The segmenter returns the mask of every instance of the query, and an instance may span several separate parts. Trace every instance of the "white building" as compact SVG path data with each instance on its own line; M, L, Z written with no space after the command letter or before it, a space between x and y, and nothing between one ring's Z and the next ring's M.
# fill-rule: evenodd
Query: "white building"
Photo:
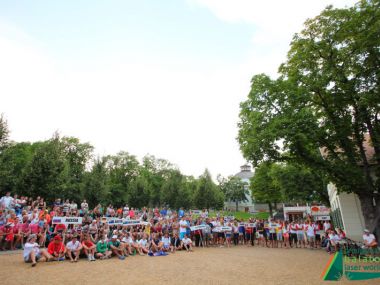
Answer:
M235 177L239 177L243 182L247 183L245 187L248 191L248 195L247 193L246 196L247 201L238 203L238 211L251 212L264 211L268 211L268 206L265 204L258 204L254 202L252 198L251 191L249 188L250 180L254 175L254 174L251 170L251 166L246 164L240 167L241 171L239 173L235 174ZM230 211L235 211L236 209L236 203L232 201L227 201L229 202L225 202L225 208Z
M363 232L365 228L365 224L359 199L356 194L352 193L338 193L337 189L333 183L329 183L327 187L330 202L331 206L331 215L333 222L335 226L340 227L346 232L347 237L356 240L362 240ZM370 167L376 165L376 162L374 158L374 149L371 142L368 134L366 134L363 143L364 148L366 157ZM324 148L321 152L323 156L326 154L326 150ZM371 173L376 181L375 173L374 171Z
M364 218L362 214L361 204L356 194L350 193L342 193L338 194L337 190L334 184L330 183L327 187L331 206L331 215L334 225L341 228L345 231L348 238L355 240L362 240L363 231L365 228Z

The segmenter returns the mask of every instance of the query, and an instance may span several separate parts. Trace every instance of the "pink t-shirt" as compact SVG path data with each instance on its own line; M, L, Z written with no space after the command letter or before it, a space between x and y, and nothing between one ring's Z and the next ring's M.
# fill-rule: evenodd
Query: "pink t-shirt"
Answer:
M34 234L38 234L39 232L39 228L38 224L30 224L31 233Z

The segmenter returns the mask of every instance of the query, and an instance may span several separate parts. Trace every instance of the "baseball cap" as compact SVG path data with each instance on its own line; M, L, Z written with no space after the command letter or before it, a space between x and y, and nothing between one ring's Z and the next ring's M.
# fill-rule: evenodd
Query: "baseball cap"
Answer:
M117 239L119 237L117 235L113 235L112 238L113 239Z
M57 234L54 238L54 240L56 240L60 241L63 239L58 235Z
M366 233L368 233L371 232L367 229L364 229L365 234Z

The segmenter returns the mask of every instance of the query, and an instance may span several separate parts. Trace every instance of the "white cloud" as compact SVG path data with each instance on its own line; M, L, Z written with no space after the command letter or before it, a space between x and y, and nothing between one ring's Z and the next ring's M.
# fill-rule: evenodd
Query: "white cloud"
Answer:
M331 4L335 7L343 7L352 5L357 1L349 0L316 0L318 1L296 0L285 1L279 0L268 0L264 1L258 0L187 0L192 7L204 7L210 10L218 19L231 23L245 23L251 25L253 29L252 42L252 51L246 64L251 67L251 72L256 73L265 72L275 76L280 63L286 59L286 54L289 48L289 44L294 34L303 28L303 24L307 18L311 18L316 16L326 7Z

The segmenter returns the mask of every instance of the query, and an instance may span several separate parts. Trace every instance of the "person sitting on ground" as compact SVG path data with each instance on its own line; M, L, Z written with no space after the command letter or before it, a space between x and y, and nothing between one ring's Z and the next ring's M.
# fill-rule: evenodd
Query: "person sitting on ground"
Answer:
M37 263L37 261L41 260L43 257L45 261L50 261L53 257L48 253L46 249L40 249L38 244L36 243L37 237L37 236L33 234L28 237L27 241L24 246L23 257L25 262L29 263L30 262L32 263L32 267L34 267Z
M117 235L113 235L111 239L108 243L108 245L113 254L117 256L120 260L124 260L125 259L124 252L124 248L122 243L118 240L118 236Z
M53 256L53 258L57 261L63 261L65 258L66 249L62 241L62 238L58 235L57 235L52 239L54 240L50 242L48 246L48 250L49 254Z
M172 247L171 249L174 254L177 250L181 250L182 248L181 240L180 239L177 232L176 233L175 231L174 236L171 240Z
M82 244L84 253L85 253L88 258L89 261L95 261L95 257L96 245L93 243L89 234L86 234L84 237Z
M187 252L192 251L193 251L192 244L192 240L189 238L188 237L186 234L182 240L182 245L184 249L186 249Z
M77 262L79 258L80 253L83 247L79 241L78 242L78 238L77 234L75 234L72 236L72 240L67 243L66 245L67 253L66 253L69 258L71 262Z
M139 245L139 251L140 255L144 255L148 253L149 251L149 244L147 239L147 235L148 234L144 233L142 238L138 241Z
M375 236L371 233L370 233L368 229L365 229L364 231L363 238L364 244L364 248L376 248L377 246L377 244Z
M98 242L96 246L96 256L101 259L106 259L111 257L112 253L112 252L109 247L109 244L107 243L106 236L102 236L102 237Z
M154 233L153 236L151 244L151 248L152 252L157 252L162 250L163 244L159 237L159 234L158 233Z
M162 246L163 251L169 251L169 249L172 253L173 251L173 249L171 243L171 239L168 233L169 232L165 232L165 233L161 240L163 244L163 248Z

